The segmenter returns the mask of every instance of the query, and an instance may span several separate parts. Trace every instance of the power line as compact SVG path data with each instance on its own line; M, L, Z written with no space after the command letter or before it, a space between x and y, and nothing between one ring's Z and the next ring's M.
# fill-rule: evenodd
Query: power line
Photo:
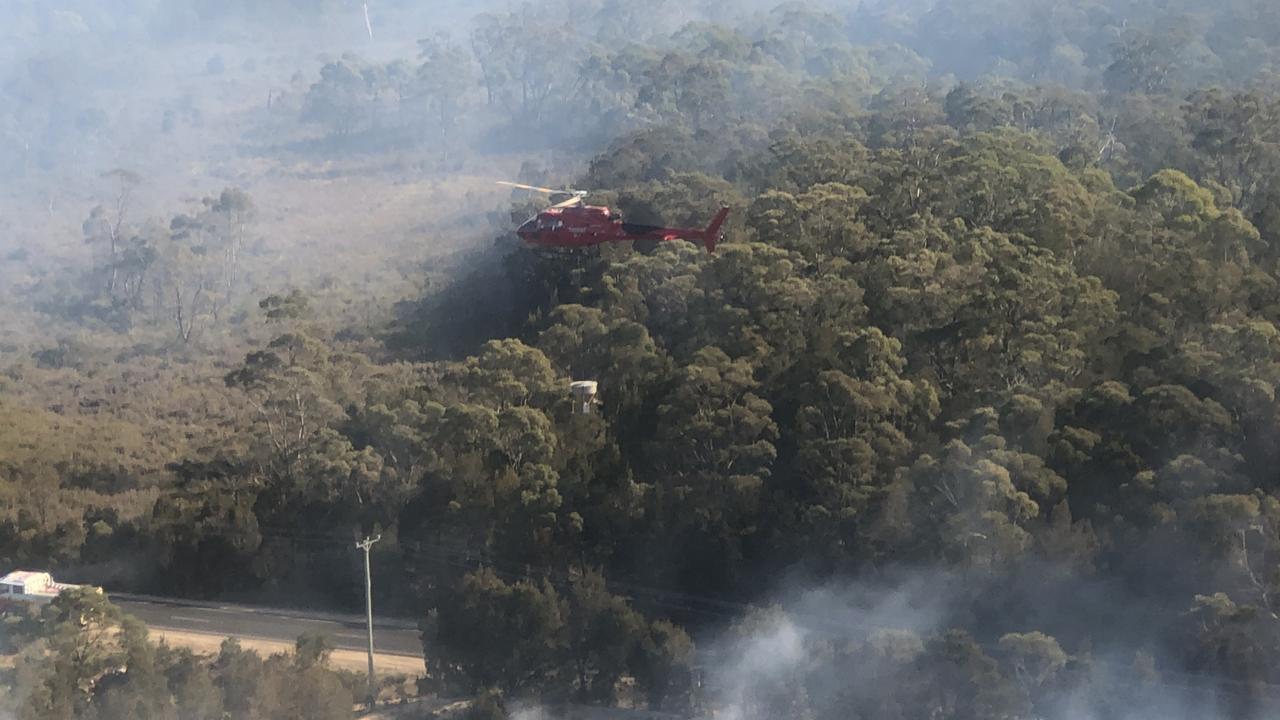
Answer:
M463 571L488 570L509 583L533 579L532 571L537 571L555 588L562 591L570 589L579 575L532 562L521 562L518 567L491 557L481 558L464 542L419 542L400 546L399 553L407 559L429 560ZM760 605L629 582L606 580L609 591L633 601L671 610L731 621L740 619L743 613L760 609ZM1280 702L1280 683L1232 679L1215 673L1157 669L1158 686L1217 696L1231 696ZM876 632L903 628L863 623L837 622L819 615L786 611L787 618L804 628L846 634L853 629L868 635ZM314 547L337 547L351 541L338 535L330 535L319 532L266 528L262 536L294 541ZM1115 661L1093 660L1088 667L1103 671L1124 670L1123 666ZM1004 652L997 644L975 640L975 645L990 655L1000 655ZM1206 679L1214 685L1205 685Z

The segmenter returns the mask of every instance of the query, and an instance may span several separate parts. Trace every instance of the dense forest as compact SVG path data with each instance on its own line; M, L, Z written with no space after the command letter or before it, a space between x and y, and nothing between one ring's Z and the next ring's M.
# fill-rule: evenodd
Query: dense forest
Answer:
M1280 715L1280 3L1263 0L1002 1L445 3L429 21L410 3L267 2L71 3L59 10L21 1L0 53L0 476L0 560L123 591L361 609L364 586L352 540L380 533L373 557L379 610L421 620L427 693L474 699L474 717L502 717L529 702L645 709L674 717L915 719L1254 719ZM302 638L296 657L261 659L229 642L214 659L165 648L99 598L79 595L7 620L1 638L17 655L4 703L21 718L343 717L360 682L326 666L323 640ZM500 178L581 189L635 221L701 227L722 206L734 211L717 252L684 242L565 255L522 248L511 233L542 201L495 188ZM569 382L599 381L598 411L574 414ZM157 64L144 67L110 46L114 34L135 40ZM173 67L190 85L161 92Z

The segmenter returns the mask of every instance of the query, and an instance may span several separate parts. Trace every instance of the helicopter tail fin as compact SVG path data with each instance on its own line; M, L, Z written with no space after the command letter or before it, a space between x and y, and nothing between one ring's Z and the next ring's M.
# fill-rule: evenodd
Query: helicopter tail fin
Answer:
M703 234L703 239L704 245L708 253L714 253L716 248L717 243L721 238L721 229L730 211L729 207L724 207L719 211Z

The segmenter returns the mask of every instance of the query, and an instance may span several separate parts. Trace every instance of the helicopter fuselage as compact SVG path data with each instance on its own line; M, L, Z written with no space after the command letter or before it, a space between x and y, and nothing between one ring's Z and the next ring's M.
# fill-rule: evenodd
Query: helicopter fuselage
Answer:
M707 229L672 228L623 222L622 218L608 207L581 205L564 207L551 207L540 212L517 229L517 235L528 245L539 247L576 249L590 247L609 242L632 241L650 241L661 242L683 239L702 242L709 251L714 249L727 210L722 211Z

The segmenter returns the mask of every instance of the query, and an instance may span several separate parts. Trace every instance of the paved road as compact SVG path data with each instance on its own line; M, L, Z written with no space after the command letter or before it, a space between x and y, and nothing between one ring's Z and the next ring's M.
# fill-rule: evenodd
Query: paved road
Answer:
M367 647L365 617L228 604L210 603L110 593L110 600L126 612L139 618L150 628L194 632L233 637L266 639L291 643L304 632L326 635L337 649L363 650ZM411 622L374 618L375 650L380 653L421 657L422 647L418 631Z

